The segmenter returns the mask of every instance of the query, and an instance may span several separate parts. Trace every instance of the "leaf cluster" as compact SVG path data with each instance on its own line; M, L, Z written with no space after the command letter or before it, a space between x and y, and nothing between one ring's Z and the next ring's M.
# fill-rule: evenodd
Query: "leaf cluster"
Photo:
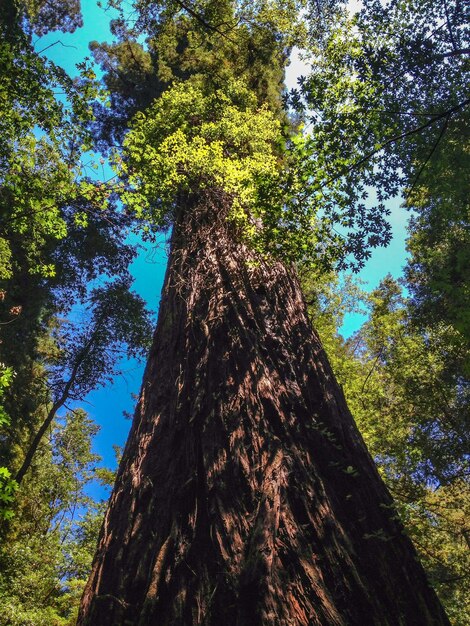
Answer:
M465 371L469 358L469 350L450 325L429 323L424 329L413 322L412 306L397 283L389 277L370 295L361 293L358 286L345 284L336 277L326 282L311 276L305 278L305 288L314 322L359 428L375 461L393 496L400 516L420 555L431 582L438 592L453 623L462 626L467 623L470 609L465 593L470 575L468 556L468 512L470 501L468 455L469 396L470 386ZM337 331L344 311L354 311L361 302L369 308L369 318L355 335L345 341Z
M312 193L334 193L334 202L326 207L326 214L337 224L351 252L359 248L359 262L368 257L370 246L387 244L390 238L385 199L398 195L404 189L409 196L426 170L430 172L439 150L458 136L467 129L469 22L467 8L460 2L435 3L426 1L384 2L365 0L362 10L353 16L346 10L339 8L319 38L315 23L307 56L312 71L299 81L299 88L291 93L290 102L308 121L304 167L311 180Z
M98 429L82 409L69 412L55 424L49 437L41 443L32 471L22 485L15 502L15 516L10 520L7 538L0 546L0 624L23 626L24 624L70 626L75 622L78 605L94 553L97 535L103 512L103 503L96 503L87 493L100 458L92 452L92 441Z
M124 159L121 166L130 188L122 194L124 202L140 217L147 217L159 227L163 227L173 219L178 195L209 187L221 189L233 198L231 217L247 234L255 231L255 219L263 219L257 201L259 179L275 180L278 175L276 147L280 140L280 123L267 108L256 109L256 98L240 81L231 81L224 90L206 91L200 77L196 76L167 90L148 111L136 115L124 143Z

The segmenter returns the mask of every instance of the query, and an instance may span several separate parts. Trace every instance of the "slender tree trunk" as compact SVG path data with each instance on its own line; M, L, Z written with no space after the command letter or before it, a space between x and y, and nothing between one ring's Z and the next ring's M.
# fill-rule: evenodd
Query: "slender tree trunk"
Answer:
M279 263L260 263L234 236L225 215L230 199L212 189L186 201L186 209L177 220L155 337L144 378L141 396L101 533L92 573L84 593L78 625L85 626L155 625L162 626L369 626L408 626L449 624L395 515L391 499L362 441L309 320L295 274Z
M58 412L62 408L69 398L69 395L76 381L78 373L91 349L98 330L97 328L94 332L78 355L75 362L72 366L70 375L68 379L64 384L63 388L59 396L53 403L44 420L31 441L27 450L22 464L15 477L16 482L20 485L30 467L42 439L47 431L50 427Z

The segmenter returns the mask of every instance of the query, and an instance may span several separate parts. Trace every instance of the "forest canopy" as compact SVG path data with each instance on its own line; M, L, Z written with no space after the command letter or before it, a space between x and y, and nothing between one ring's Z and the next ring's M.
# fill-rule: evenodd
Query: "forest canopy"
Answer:
M470 619L468 436L470 379L469 88L470 14L461 0L364 1L356 12L337 0L296 0L241 2L204 0L111 2L101 10L113 10L112 41L90 43L93 61L84 58L74 79L37 49L37 37L53 31L73 33L84 26L79 1L5 0L0 8L0 514L0 625L67 625L76 623L79 601L90 570L105 504L89 497L92 481L112 486L114 471L101 467L91 443L99 427L82 407L91 391L110 382L125 366L124 358L144 358L152 341L151 316L142 298L133 289L132 262L139 250L134 241L154 242L158 232L170 233L180 216L182 201L214 187L231 203L226 218L249 253L248 273L280 261L298 269L309 311L355 419L452 624L462 626ZM396 197L409 216L406 265L399 281L388 275L368 294L355 277L377 246L387 246L391 237L389 200ZM307 70L290 93L282 87L293 46L301 50ZM107 180L90 176L82 162L92 149L114 168ZM360 329L346 339L341 333L344 316L363 307L368 314Z

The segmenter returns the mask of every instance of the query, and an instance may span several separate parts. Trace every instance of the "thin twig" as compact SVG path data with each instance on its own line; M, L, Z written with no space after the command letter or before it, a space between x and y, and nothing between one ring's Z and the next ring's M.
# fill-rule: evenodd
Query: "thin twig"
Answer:
M394 136L389 139L379 146L378 148L371 151L349 166L345 168L338 174L332 177L317 188L321 189L341 178L346 174L355 169L366 162L386 147L407 137L420 132L433 124L437 121L446 117L450 117L453 113L467 106L470 102L470 97L454 107L429 120L425 123L417 127Z
M444 6L446 18L447 27L451 41L453 47L455 52L457 50L457 46L453 33L452 27L450 22L450 18L448 10L447 0L444 0Z
M197 12L190 6L186 3L179 0L175 0L176 4L180 7L195 19L201 23L205 28L214 32L220 35L225 38L232 43L237 43L229 37L228 37L226 33L222 31L216 26L213 25L208 22Z
M416 185L422 173L432 157L445 133L448 127L449 122L451 115L450 113L444 120L444 123L442 127L438 137L426 159L422 164L410 188L406 193L406 198L408 198Z
M64 44L61 40L58 40L53 43L50 44L44 48L37 52L37 54L40 54L44 52L50 48L58 44L59 44L64 47L69 48L78 49L77 46L72 45L68 45Z

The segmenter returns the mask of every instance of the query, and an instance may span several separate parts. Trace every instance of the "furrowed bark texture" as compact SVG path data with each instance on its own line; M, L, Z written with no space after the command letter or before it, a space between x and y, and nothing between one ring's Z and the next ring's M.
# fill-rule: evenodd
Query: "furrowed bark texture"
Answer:
M176 225L154 341L144 378L141 396L100 537L98 551L84 595L78 625L83 626L316 626L400 626L449 624L396 517L391 500L362 441L310 323L295 275L279 263L254 263L253 255L232 235L232 227L225 217L229 201L223 194L210 191L186 202L188 208Z

